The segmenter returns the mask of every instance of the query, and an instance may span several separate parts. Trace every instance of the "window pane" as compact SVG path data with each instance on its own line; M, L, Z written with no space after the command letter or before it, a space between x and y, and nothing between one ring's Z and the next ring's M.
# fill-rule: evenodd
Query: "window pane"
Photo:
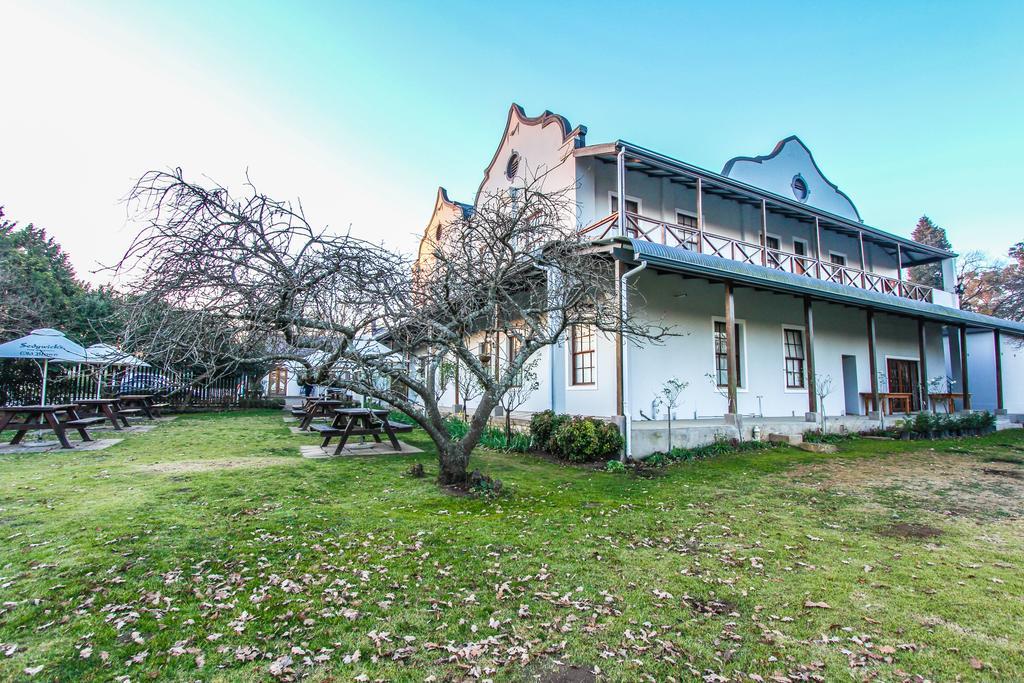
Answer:
M805 350L803 342L803 334L802 330L785 329L784 334L784 344L785 362L786 384L787 388L805 388L804 362L805 356Z

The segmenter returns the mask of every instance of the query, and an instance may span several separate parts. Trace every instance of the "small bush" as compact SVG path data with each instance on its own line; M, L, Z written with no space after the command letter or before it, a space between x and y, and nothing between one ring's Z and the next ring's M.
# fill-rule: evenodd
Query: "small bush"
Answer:
M622 473L626 472L626 467L621 461L617 460L609 460L604 468L606 472L613 473Z
M496 497L501 494L503 488L503 484L502 480L493 478L487 475L483 474L478 470L474 470L469 477L469 490L473 493L482 497L491 498Z
M611 458L618 454L623 444L623 439L615 425L593 418L576 417L560 424L551 438L551 452L573 462L592 462L596 460Z
M740 442L736 440L719 437L713 443L693 448L674 448L668 453L657 453L645 459L644 463L656 466L667 461L688 461L703 460L726 454L770 450L778 447L782 444L765 441L750 441Z
M468 432L468 423L460 418L453 416L449 416L445 418L445 424L449 434L452 439L462 439Z
M415 421L405 413L397 410L391 410L387 418L391 421L411 425L416 425Z
M524 453L530 451L531 440L530 436L522 432L512 431L510 439L506 440L505 430L495 426L489 426L484 429L480 439L480 445L496 450L514 452L519 452Z
M531 439L526 433L513 431L510 441L506 442L505 434L503 429L495 426L486 426L481 434L479 445L496 450L527 453L530 449ZM455 416L449 416L444 419L450 437L454 439L461 439L468 433L469 425L465 420Z
M531 418L529 429L534 448L554 453L552 445L552 437L560 426L570 421L570 416L557 414L552 410L545 410L534 414Z
M820 443L837 445L855 438L855 435L851 433L826 433L819 429L805 431L803 434L804 441L811 443Z

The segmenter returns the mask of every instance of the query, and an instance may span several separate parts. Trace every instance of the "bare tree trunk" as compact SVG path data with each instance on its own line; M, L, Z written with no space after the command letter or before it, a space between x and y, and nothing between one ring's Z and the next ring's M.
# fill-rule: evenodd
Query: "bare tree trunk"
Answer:
M505 412L505 433L506 447L510 447L511 437L511 411L507 410Z
M445 449L439 449L439 471L438 482L443 485L455 485L465 483L468 479L469 453L461 442L450 442Z

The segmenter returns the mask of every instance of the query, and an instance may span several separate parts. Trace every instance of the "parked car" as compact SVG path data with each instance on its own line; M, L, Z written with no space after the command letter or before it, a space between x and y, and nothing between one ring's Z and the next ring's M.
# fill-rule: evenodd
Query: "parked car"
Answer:
M125 394L166 394L171 392L176 387L168 378L162 375L147 375L129 376L122 380L118 386L118 393Z

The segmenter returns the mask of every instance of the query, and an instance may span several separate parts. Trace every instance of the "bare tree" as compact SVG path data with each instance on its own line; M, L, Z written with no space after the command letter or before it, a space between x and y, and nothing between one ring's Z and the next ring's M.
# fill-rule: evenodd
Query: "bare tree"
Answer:
M522 407L539 388L540 384L536 371L540 359L535 357L526 362L516 379L499 401L504 413L506 446L511 446L512 431L511 426L512 412Z
M667 380L661 387L656 401L663 403L666 407L667 413L667 452L671 453L672 449L672 425L673 413L678 406L683 392L688 386L690 382L685 382L674 377Z
M305 370L304 381L322 381L340 366L349 369L338 385L402 410L429 434L438 450L441 484L465 482L469 457L493 411L532 357L545 347L555 344L572 325L586 325L642 341L658 339L668 331L648 321L622 319L612 262L578 237L575 212L564 191L545 192L542 179L528 180L513 190L480 197L474 210L445 226L429 258L418 264L381 246L314 227L299 206L266 197L250 183L237 199L220 185L205 186L186 180L180 170L147 172L130 192L129 202L145 225L117 267L134 303L126 334L126 345L171 360L203 363L206 356L219 358L210 374L239 363L291 361ZM454 362L482 388L464 438L450 438L439 404L446 362ZM497 338L514 339L514 352L499 369L481 360L475 347L481 336L492 345ZM370 382L366 377L384 377L388 382Z
M825 402L827 397L834 392L833 380L831 374L815 373L814 380L814 384L820 418L822 434L827 433L827 416Z

